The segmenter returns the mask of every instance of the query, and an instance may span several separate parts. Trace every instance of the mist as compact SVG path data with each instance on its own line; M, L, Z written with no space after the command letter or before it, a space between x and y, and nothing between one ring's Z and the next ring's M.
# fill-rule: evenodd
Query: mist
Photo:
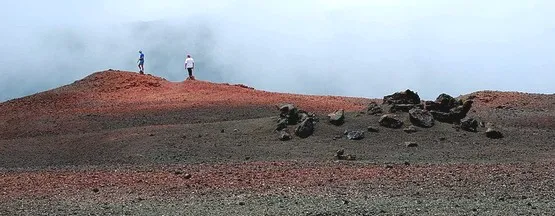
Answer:
M372 0L362 1L317 0L311 1L192 1L102 0L86 2L65 0L41 1L22 0L6 2L0 17L0 49L1 55L0 102L69 84L94 72L110 68L137 71L138 49L145 53L145 72L177 82L187 77L183 65L186 54L192 54L196 63L195 77L214 82L241 83L261 90L307 94L353 96L375 98L405 89L414 89L425 99L433 99L442 92L456 96L480 90L516 91L551 94L555 92L555 14L555 2L547 0L511 1L476 1L470 0L432 1Z

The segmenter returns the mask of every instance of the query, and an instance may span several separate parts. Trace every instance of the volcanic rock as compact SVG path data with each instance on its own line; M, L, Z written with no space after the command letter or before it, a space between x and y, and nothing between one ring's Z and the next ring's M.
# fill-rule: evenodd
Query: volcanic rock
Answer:
M278 122L275 130L277 131L281 131L283 129L287 128L288 124L288 119L283 117L280 117L278 120Z
M295 135L296 135L302 138L306 138L313 134L314 130L314 123L312 118L307 118L298 125L295 130Z
M418 144L415 142L405 142L405 146L408 147L418 147Z
M477 132L477 129L479 125L479 122L476 120L472 118L469 118L462 121L461 120L460 128L463 130L471 132Z
M385 96L383 100L383 104L420 104L421 102L420 98L417 93L410 90L405 90L407 91L398 92L391 95Z
M392 115L384 115L380 118L379 123L380 125L384 127L390 128L397 129L401 128L403 126L403 122L399 120Z
M288 130L286 129L280 131L279 140L283 141L287 141L292 139L292 137Z
M334 125L338 126L342 125L345 121L345 117L344 110L342 110L342 109L328 115L329 119L329 122Z
M444 112L432 110L430 112L433 116L435 120L442 122L449 123L455 123L460 122L461 119L465 118L467 114L471 108L474 101L468 100L461 105L451 109L450 110L449 112Z
M352 140L360 140L364 138L364 131L351 131L347 133L347 139Z
M367 114L370 115L374 115L378 114L383 113L383 109L375 102L371 102L368 106L367 110Z
M299 110L292 104L286 104L279 106L280 114L280 118L284 118L287 119L287 124L292 125L294 125L298 123L300 119L299 116Z
M395 113L399 111L402 112L408 112L412 109L423 109L424 107L420 104L393 104L388 107L389 109L389 113Z
M409 110L409 114L410 120L414 125L422 127L429 128L434 126L434 118L432 114L429 111L417 108Z
M344 150L342 149L337 151L335 157L339 160L356 160L356 156L354 155L346 155L344 154Z
M501 132L497 130L492 128L488 128L486 132L486 136L489 138L494 139L500 139L504 137L502 133Z

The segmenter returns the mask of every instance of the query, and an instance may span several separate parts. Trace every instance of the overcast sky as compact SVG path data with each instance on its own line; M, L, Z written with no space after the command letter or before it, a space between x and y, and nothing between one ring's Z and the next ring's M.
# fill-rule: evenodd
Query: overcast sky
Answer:
M2 69L0 80L0 102L68 84L97 71L110 68L136 71L137 50L143 50L146 55L146 72L178 82L186 78L182 63L186 54L191 53L197 63L196 78L218 82L242 83L263 90L309 94L340 95L379 98L386 94L409 88L417 91L424 99L433 99L442 92L456 96L480 90L519 91L550 94L555 92L555 0L485 0L359 0L283 0L279 1L239 0L188 1L184 0L104 0L86 1L64 0L4 0L0 15L0 65Z

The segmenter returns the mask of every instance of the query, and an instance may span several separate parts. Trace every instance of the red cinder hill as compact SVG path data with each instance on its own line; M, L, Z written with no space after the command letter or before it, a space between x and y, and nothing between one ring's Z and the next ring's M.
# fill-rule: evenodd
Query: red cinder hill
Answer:
M102 123L98 121L98 117L104 117L106 121L120 121L124 124L130 124L127 120L133 116L139 116L147 118L145 124L158 124L173 123L178 124L262 117L269 110L275 110L277 105L284 103L293 103L302 109L312 112L325 113L340 109L351 111L363 110L370 99L329 96L314 96L267 92L254 89L244 85L219 84L202 81L171 82L159 77L131 72L109 70L91 74L83 79L62 87L6 102L0 104L1 137L31 136L69 132L84 132L103 128ZM138 125L132 121L130 125L121 125L121 127ZM91 121L91 116L96 117L95 121ZM236 111L243 114L236 116ZM174 121L166 121L172 117Z

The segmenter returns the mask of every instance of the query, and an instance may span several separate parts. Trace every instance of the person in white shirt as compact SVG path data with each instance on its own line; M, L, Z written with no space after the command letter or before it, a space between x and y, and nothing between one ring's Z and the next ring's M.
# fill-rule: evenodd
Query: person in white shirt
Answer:
M195 80L195 77L193 76L193 72L195 64L193 58L188 54L186 59L185 62L185 67L188 72L189 76L187 79L194 80Z

